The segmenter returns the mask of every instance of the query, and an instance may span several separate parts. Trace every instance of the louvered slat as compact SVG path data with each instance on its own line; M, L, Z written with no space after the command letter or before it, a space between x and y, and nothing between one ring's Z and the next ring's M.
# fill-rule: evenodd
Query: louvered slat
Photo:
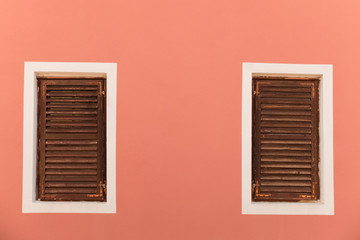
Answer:
M40 200L57 201L106 201L105 188L106 181L105 160L105 99L104 95L105 89L105 79L100 79L79 78L75 79L38 79L39 90L38 99L39 103L38 108L39 123L38 130L39 134L38 149L38 197Z
M318 86L319 80L313 79L294 79L288 78L284 79L280 79L253 78L253 85L253 165L253 201L311 201L319 199L318 152L318 123L319 119L318 102Z

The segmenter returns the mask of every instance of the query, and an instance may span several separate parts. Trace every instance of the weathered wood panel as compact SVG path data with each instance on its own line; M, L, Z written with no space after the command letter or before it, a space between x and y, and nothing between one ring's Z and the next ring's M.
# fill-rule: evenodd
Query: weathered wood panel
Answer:
M106 201L106 151L105 121L106 114L105 103L105 81L104 77L91 78L87 76L82 79L78 76L74 79L64 76L57 78L52 75L40 74L38 78L39 91L38 96L38 148L37 183L37 196L38 200L57 201Z
M319 199L320 193L318 168L319 160L319 99L318 92L319 80L311 78L292 79L271 78L258 78L253 78L253 140L252 157L253 201L313 201Z

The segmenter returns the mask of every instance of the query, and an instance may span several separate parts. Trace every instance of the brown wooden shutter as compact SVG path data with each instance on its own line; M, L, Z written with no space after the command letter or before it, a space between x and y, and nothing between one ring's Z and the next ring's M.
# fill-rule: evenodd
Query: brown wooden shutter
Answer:
M37 78L38 82L38 137L37 186L37 196L38 200L59 201L106 201L106 147L105 125L106 121L105 96L105 78L78 75L61 77L44 76L40 74Z
M313 201L319 199L319 177L318 170L319 158L318 154L319 148L319 98L318 93L319 80L311 78L259 77L253 77L253 124L252 159L253 201Z

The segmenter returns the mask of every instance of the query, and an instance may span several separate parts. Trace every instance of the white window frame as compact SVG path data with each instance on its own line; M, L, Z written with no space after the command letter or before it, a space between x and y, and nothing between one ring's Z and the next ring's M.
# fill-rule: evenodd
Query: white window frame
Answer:
M255 214L308 215L334 215L334 194L333 171L333 80L332 76L333 70L332 65L308 64L285 64L263 63L243 63L242 88L242 214ZM252 201L252 190L251 186L252 180L252 109L252 76L254 73L288 75L295 74L320 75L319 96L319 113L320 117L319 128L319 150L320 162L319 166L320 186L320 200L315 202L256 202Z
M23 184L22 213L116 213L116 117L117 63L81 63L59 62L25 62L24 75L24 102L23 135ZM68 72L75 73L79 72L90 73L104 73L107 75L106 124L106 165L107 187L107 202L72 202L42 201L36 200L36 155L37 123L37 82L35 74L38 72Z

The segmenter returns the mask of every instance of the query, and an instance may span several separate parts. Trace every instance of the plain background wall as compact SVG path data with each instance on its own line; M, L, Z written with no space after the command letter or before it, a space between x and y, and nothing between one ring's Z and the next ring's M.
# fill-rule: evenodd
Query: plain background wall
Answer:
M1 114L0 125L0 187L0 240L69 239L181 240L186 239L206 240L265 239L275 240L296 239L360 239L360 173L360 142L358 138L360 131L360 1L289 0L210 0L150 0L115 1L71 0L52 1L40 0L2 0L0 4L0 56L1 82L0 105ZM21 214L22 178L23 74L25 61L114 62L118 64L117 152L117 214ZM335 216L255 216L241 215L241 84L242 62L334 64L334 148L335 170Z

